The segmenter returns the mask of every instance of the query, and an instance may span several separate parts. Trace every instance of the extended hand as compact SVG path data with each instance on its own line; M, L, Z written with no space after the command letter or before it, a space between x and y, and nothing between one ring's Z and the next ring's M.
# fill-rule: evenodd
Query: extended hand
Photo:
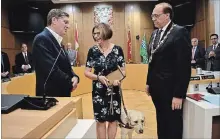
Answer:
M150 96L149 88L149 84L148 86L147 84L145 90L147 95Z
M172 104L172 110L178 109L182 109L182 104L183 100L184 99L180 98L173 97Z
M193 64L197 62L194 60L191 61L192 65Z
M5 72L1 73L2 78L3 77L7 76L6 75Z
M73 87L72 91L74 91L77 87L78 82L78 78L77 77L73 77L72 80L72 85Z
M210 51L209 56L210 57L214 56L215 58L216 55L214 51Z
M113 82L113 86L119 86L120 85L120 81L118 80L114 80Z

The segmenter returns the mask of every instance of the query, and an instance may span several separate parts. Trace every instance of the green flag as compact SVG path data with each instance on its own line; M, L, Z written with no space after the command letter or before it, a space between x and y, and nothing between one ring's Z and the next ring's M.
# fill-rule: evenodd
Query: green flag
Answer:
M147 43L145 33L144 34L140 48L140 55L142 58L142 63L144 64L148 64L148 60L147 47Z

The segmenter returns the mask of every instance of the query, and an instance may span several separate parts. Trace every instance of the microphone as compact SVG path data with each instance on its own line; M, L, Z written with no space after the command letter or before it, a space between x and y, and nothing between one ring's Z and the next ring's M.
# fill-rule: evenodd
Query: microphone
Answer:
M46 79L44 83L43 95L41 99L41 97L24 97L23 102L21 105L22 110L23 109L34 110L47 110L52 107L55 106L58 101L58 100L52 97L48 98L48 96L46 99L46 88L47 82L55 66L60 55L63 50L61 47L60 50L52 66ZM65 55L65 52L64 53Z
M46 79L44 85L44 89L43 98L46 102L46 89L45 88L48 80L54 68L55 64L56 64L59 57L61 53L62 49L63 48L61 48L55 60L55 61L52 66Z
M217 87L212 87L212 81L208 86L207 88L206 86L206 89L209 93L214 94L220 94L220 85L219 87L220 79L220 71L219 74L219 82L217 83ZM211 85L210 86L210 84L211 84Z

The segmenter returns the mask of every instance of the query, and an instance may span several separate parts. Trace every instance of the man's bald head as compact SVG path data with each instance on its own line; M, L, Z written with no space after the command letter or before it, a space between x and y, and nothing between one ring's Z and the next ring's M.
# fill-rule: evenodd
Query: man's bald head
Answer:
M191 41L192 46L197 46L198 44L198 39L196 38L192 38Z
M72 44L71 43L67 43L67 49L72 49Z
M156 7L154 8L151 16L152 17L152 21L154 22L155 27L160 28L162 28L170 22L170 19L171 21L173 17L173 13L172 6L170 4L166 3L160 3L154 6Z

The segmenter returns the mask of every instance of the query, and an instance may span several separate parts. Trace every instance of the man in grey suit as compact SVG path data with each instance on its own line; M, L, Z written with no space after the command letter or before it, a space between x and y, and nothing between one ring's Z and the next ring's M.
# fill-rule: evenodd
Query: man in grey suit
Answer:
M67 52L68 56L71 66L76 66L76 64L77 52L76 51L72 49L72 44L71 43L67 43Z
M210 37L212 43L213 44L206 49L206 53L205 57L207 62L206 67L207 70L212 71L220 71L220 44L218 42L218 35L216 34L211 34Z

